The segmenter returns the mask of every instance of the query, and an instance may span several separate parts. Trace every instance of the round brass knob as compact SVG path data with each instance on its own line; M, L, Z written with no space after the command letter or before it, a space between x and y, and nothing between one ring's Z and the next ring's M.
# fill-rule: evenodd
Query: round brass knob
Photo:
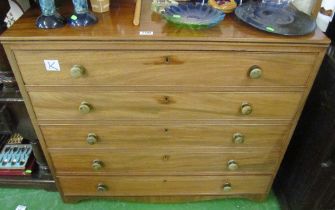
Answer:
M244 135L241 133L234 133L233 136L233 142L236 144L240 144L244 143Z
M241 108L241 113L244 115L248 115L252 113L252 107L249 103L245 102L247 103L242 103Z
M262 74L262 69L258 66L253 66L252 68L251 66L249 73L249 77L252 79L257 79L261 78Z
M230 183L224 183L223 187L223 191L226 192L228 192L232 190L232 187Z
M73 79L74 77L75 79L81 77L85 74L85 70L86 71L84 67L80 65L75 65L70 69L70 73Z
M97 143L97 135L94 133L90 133L87 135L87 139L86 139L88 144L92 145L96 143Z
M100 192L104 192L108 190L108 188L105 184L99 183L97 186L97 191Z
M93 160L92 167L94 170L100 170L103 166L103 162L99 160Z
M91 105L89 103L85 102L81 102L80 106L79 107L79 112L83 114L87 114L88 113L91 111Z
M227 164L228 169L231 171L237 170L238 169L238 165L236 161L234 160L229 160Z

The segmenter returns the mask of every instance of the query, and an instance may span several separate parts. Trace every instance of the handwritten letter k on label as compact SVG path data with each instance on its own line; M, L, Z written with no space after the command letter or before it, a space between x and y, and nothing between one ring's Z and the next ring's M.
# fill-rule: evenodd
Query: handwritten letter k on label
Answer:
M58 71L62 70L60 68L59 61L57 60L44 60L45 67L47 71Z

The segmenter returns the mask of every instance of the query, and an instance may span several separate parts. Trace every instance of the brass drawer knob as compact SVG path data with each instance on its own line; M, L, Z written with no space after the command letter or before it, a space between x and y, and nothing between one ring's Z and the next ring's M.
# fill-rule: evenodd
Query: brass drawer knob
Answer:
M86 102L81 102L80 106L79 107L79 112L83 114L86 114L90 112L91 110L92 109L90 104Z
M105 184L99 183L97 186L97 191L100 192L104 192L108 190L108 188Z
M94 133L90 133L87 135L87 139L86 139L88 144L92 145L96 143L97 143L97 135Z
M249 77L252 79L257 79L261 78L262 74L262 69L258 66L252 66L249 71Z
M233 142L236 144L240 144L244 143L244 135L241 133L234 133L233 136Z
M103 166L103 162L99 160L93 160L92 164L92 168L95 170L100 170Z
M236 161L234 160L229 160L227 164L227 166L230 171L234 171L238 169L239 167Z
M230 183L224 183L223 187L223 191L226 192L228 192L232 190L232 187Z
M85 74L85 70L86 71L84 67L80 65L75 65L70 69L70 73L72 77L73 78L75 79L81 77Z
M240 110L243 115L247 115L251 114L253 110L251 105L247 102L243 103L242 104Z

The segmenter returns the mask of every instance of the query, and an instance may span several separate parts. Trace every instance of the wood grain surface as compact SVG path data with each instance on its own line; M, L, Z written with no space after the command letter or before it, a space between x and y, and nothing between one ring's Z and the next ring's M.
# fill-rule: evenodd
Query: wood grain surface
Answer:
M270 125L266 124L240 125L177 125L171 124L150 126L130 125L107 125L102 124L98 125L44 125L40 126L48 148L79 148L86 149L119 148L135 148L139 147L150 148L202 148L221 149L228 146L231 149L239 150L242 148L281 148L283 139L287 133L290 127L289 125ZM97 137L97 143L93 145L87 143L87 137L88 133L95 133ZM233 135L240 132L244 137L244 142L240 144L233 143Z
M154 150L139 146L136 150L124 149L126 150L89 150L73 149L63 150L49 149L55 168L57 175L76 175L160 175L212 175L235 174L272 174L276 165L279 153L270 149L262 150L251 150L247 152L229 152L229 149L224 149L220 152L214 152L209 150L203 151L188 149L179 150L171 148L164 148ZM229 160L235 160L239 166L237 170L232 171L228 169L227 165ZM102 161L102 168L99 170L93 170L92 165L94 160Z
M298 92L254 93L244 93L238 92L230 93L218 92L216 93L192 92L93 92L30 92L29 94L38 120L54 119L75 120L122 120L126 119L139 120L144 120L157 119L161 120L204 119L239 119L243 120L252 119L292 119L300 102L302 94ZM247 101L252 106L253 110L250 115L241 115L241 104ZM89 103L93 110L86 114L79 113L78 108L83 101Z
M59 176L58 179L66 197L72 195L81 196L140 196L185 195L219 195L242 194L259 194L264 193L272 176L250 176L164 176L160 177L154 176L140 176L136 177L130 176L111 176L107 177L89 176ZM105 184L108 188L108 190L104 192L97 192L97 185L100 183ZM223 185L226 183L231 183L232 190L228 192L223 192Z
M24 81L26 85L89 85L100 86L104 85L119 86L186 86L207 87L214 86L218 87L227 86L243 86L247 87L268 86L305 86L309 75L312 70L316 57L316 53L271 53L215 52L209 51L205 52L191 51L157 51L153 52L143 51L97 51L93 50L81 51L53 51L15 51L15 55L21 71ZM60 71L46 71L44 60L58 60L61 68ZM85 72L83 76L75 79L71 77L70 70L74 65L80 65L85 68ZM262 69L262 76L258 79L251 79L249 76L250 68L256 65Z

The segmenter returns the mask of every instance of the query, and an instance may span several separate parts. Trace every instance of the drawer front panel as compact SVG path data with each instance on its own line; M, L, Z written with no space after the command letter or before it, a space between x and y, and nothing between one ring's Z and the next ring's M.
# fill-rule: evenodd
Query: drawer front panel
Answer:
M170 125L144 126L90 125L48 125L44 126L40 126L48 148L136 148L140 146L146 148L169 148L174 147L185 148L192 147L215 148L227 147L232 148L263 147L280 148L282 141L286 136L289 126L283 125L182 125L178 126Z
M215 119L283 119L291 120L295 114L302 95L300 92L252 93L235 93L173 92L160 93L154 92L52 92L30 92L29 94L38 120L125 120L138 120L153 119L160 120ZM247 107L249 107L250 114L242 114L243 109Z
M181 195L213 195L246 194L259 194L266 193L269 183L270 185L271 176L161 176L142 176L138 177L130 176L114 176L110 177L102 176L92 176L88 177L82 176L60 176L58 179L65 196L147 196ZM230 191L223 187L230 183L231 188ZM98 191L98 186L100 187Z
M205 152L186 150L179 151L171 149L161 150L149 150L145 148L138 148L138 150L82 150L49 150L57 173L58 175L65 174L90 174L129 175L216 175L220 175L228 173L273 173L280 153L269 150L265 150L258 152L230 153L224 152ZM232 166L232 159L236 165ZM237 166L237 168L231 169L229 168Z
M181 52L143 51L139 52L133 51L16 51L15 55L23 77L25 84L30 85L101 85L124 86L195 86L199 87L214 86L304 86L313 67L316 58L316 54L288 53L274 53L268 52L264 53L210 52ZM251 79L249 74L251 67L257 65L262 69L262 76L258 79ZM75 65L82 65L86 70L76 78L72 78L71 73L71 68ZM60 71L46 71L46 65L49 65L51 69L57 67L53 61L49 64L45 64L44 60L57 60L60 66Z

